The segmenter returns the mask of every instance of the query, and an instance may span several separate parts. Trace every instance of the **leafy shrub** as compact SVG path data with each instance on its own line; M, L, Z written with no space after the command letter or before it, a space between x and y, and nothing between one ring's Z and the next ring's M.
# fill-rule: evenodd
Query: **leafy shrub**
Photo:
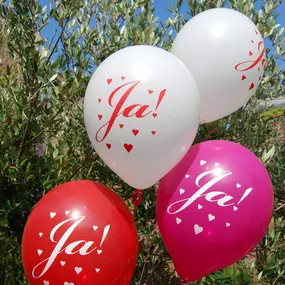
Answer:
M285 206L285 122L283 109L273 110L262 110L260 103L269 98L273 99L285 95L284 73L280 65L285 56L284 41L284 28L276 24L276 9L282 2L264 0L261 8L257 8L254 0L208 1L178 1L170 7L171 17L164 23L154 16L154 2L149 0L118 1L104 0L61 0L56 0L48 7L42 7L37 0L3 0L1 4L1 16L0 53L1 57L0 76L0 119L1 123L0 142L0 274L3 285L27 284L22 268L20 252L23 229L28 216L34 204L48 191L59 184L72 179L89 179L98 181L115 190L132 207L131 201L132 189L121 181L100 159L91 147L84 128L82 106L85 90L91 74L104 59L117 50L130 45L139 44L157 45L169 50L175 35L188 18L210 8L229 6L242 12L251 18L257 25L267 42L267 70L256 96L244 107L232 115L217 122L201 126L197 135L196 142L212 139L226 139L239 142L253 151L263 160L271 174L275 190L275 211L269 231L254 253L236 264L202 279L195 284L285 284L285 231L284 222ZM141 250L132 284L179 284L178 278L158 232L155 228L155 187L144 191L144 196L136 217L140 240ZM56 27L52 39L44 38L44 29L52 26ZM185 6L188 13L183 13ZM146 259L149 248L150 252Z

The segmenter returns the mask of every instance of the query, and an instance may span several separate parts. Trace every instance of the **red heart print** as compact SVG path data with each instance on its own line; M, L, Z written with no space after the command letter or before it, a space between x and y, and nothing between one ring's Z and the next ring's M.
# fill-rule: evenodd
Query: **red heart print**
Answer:
M121 80L124 80L125 78L125 76L121 76Z
M255 43L253 42L255 41L251 40L252 43Z
M107 143L106 144L107 148L110 149L111 148L111 144Z
M244 76L243 74L241 80L245 80L246 78L245 74Z
M151 115L155 118L157 115L158 114L154 113Z
M102 100L101 98L98 98L98 99L99 104Z
M258 67L258 71L260 71L260 67Z
M129 154L130 152L133 148L133 145L131 144L126 144L125 142L124 147Z
M152 135L155 135L156 133L156 131L151 131Z
M139 130L135 129L132 130L132 131L135 136L139 133Z
M254 54L250 51L249 50L249 55L252 56Z
M253 82L252 82L249 88L249 90L253 89L255 85L254 84Z
M258 32L255 30L256 35L258 35Z
M107 80L108 86L112 81L112 79L110 78L108 79Z
M148 90L148 93L151 94L153 93L153 90Z
M259 81L260 81L262 77L260 75L259 77Z
M119 126L121 129L125 126L123 124L119 124Z
M100 113L98 116L99 121L100 120L102 119L102 115Z

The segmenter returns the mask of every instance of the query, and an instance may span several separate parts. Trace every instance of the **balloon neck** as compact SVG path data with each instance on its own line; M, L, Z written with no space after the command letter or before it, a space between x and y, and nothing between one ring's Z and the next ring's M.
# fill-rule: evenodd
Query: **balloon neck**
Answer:
M188 285L188 282L181 279L181 281L180 279L181 285Z

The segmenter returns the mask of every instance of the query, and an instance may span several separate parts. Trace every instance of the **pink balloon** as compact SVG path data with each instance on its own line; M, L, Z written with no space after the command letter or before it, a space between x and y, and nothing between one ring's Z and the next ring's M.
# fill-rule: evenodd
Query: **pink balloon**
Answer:
M258 158L246 148L238 144L227 141L217 140L204 142L191 147L185 157L162 180L158 189L157 202L157 222L164 241L179 275L184 280L189 282L199 280L204 276L230 265L247 255L260 241L266 232L272 216L274 198L271 180L267 171Z

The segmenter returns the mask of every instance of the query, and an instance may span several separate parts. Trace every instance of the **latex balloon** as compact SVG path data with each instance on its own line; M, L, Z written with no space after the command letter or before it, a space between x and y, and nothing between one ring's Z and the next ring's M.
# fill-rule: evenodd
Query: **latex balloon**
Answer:
M129 285L135 268L138 254L138 243L136 227L131 214L124 202L119 196L109 189L102 185L91 181L73 181L61 185L53 189L38 202L29 217L25 228L22 243L22 258L26 275L31 285L75 285L112 284Z
M256 91L261 81L264 72L265 64L265 49L264 42L260 33L255 25L249 18L237 11L225 8L217 8L208 10L197 15L187 22L178 34L173 44L171 52L183 61L192 73L197 83L201 98L201 123L214 121L232 113L244 105Z
M90 139L96 151L106 164L129 185L135 188L142 189L150 187L166 174L184 156L191 145L196 134L199 122L199 96L197 88L192 76L183 63L172 54L159 48L150 46L132 46L116 52L105 60L98 68L91 78L86 92L84 104L84 113L85 125Z
M204 276L230 265L247 255L260 241L266 232L272 216L273 206L273 190L270 178L264 166L254 154L241 145L227 141L208 141L193 146L176 167L163 178L159 186L157 198L157 222L163 238L177 271L181 278L188 282L198 280Z

